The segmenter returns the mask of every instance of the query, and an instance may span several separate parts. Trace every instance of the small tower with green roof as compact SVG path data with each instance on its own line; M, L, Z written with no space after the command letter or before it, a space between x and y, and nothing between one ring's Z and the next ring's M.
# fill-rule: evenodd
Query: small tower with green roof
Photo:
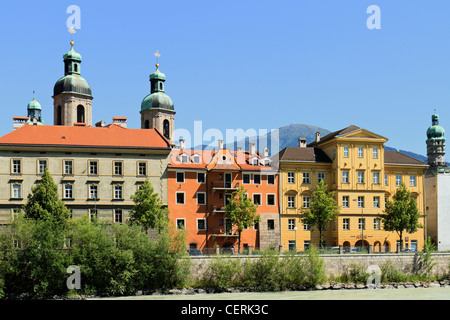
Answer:
M28 123L31 124L44 125L44 123L42 119L41 112L42 111L41 106L37 100L34 97L33 100L28 103L27 107L28 119Z
M150 92L143 100L141 104L141 108L140 112L141 116L141 129L150 129L157 128L167 139L173 143L174 123L174 116L175 114L174 105L170 97L165 94L165 87L166 75L159 70L159 65L157 62L156 66L156 70L149 76L151 85ZM158 51L155 54L156 57L160 57Z
M435 113L432 116L432 124L427 130L427 138L426 142L427 146L427 151L428 163L432 169L434 168L446 166L445 157L445 132L444 128L439 125L439 115Z

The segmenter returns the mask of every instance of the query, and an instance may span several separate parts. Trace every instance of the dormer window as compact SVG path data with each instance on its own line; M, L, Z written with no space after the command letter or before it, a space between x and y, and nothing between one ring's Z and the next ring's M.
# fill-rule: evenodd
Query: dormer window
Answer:
M258 158L253 158L252 161L252 165L254 166L258 166L259 164Z
M268 158L266 158L262 160L262 164L265 166L270 166L270 159Z
M196 153L193 157L193 163L198 164L200 163L200 156L197 154Z
M182 156L182 163L188 163L189 162L189 158L188 155L184 154Z

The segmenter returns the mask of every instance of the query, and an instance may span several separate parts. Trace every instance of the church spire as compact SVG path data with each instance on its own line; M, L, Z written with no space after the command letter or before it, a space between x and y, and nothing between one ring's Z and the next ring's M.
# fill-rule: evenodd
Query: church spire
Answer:
M437 114L435 108L435 112L432 116L432 124L427 130L427 138L426 142L427 144L427 148L428 164L433 168L435 167L446 166L445 157L445 131L443 127L439 125L439 115Z

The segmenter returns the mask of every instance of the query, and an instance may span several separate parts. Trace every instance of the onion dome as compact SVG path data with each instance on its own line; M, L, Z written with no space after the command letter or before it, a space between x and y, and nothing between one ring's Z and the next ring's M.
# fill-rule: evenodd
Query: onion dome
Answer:
M432 124L427 130L427 136L428 140L441 140L445 141L445 132L444 128L439 125L439 117L436 113L432 115Z
M141 112L152 109L159 109L174 110L174 105L170 97L164 93L164 83L166 79L166 75L158 70L159 66L160 65L156 64L157 69L149 76L151 84L151 93L144 98L141 104Z
M63 55L65 70L65 76L61 78L55 83L54 88L54 96L58 95L62 93L74 93L87 96L92 98L92 91L88 83L84 78L80 76L81 59L81 55L73 49L73 42L71 42L71 50Z

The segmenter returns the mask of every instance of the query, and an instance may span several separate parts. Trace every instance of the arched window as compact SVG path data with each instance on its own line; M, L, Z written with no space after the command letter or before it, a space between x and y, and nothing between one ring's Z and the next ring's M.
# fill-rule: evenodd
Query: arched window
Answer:
M170 125L168 120L166 120L168 119L164 120L163 125L163 135L168 139L170 139Z
M77 108L77 122L80 123L85 123L85 110L83 106L82 105L78 105Z
M74 67L74 72L78 72L78 66L75 62Z
M55 125L62 125L62 107L60 106L58 106L56 110L56 114Z
M150 127L149 120L145 120L144 127L145 129L149 129Z
M159 85L161 87L158 89L163 90L163 84L161 81Z

